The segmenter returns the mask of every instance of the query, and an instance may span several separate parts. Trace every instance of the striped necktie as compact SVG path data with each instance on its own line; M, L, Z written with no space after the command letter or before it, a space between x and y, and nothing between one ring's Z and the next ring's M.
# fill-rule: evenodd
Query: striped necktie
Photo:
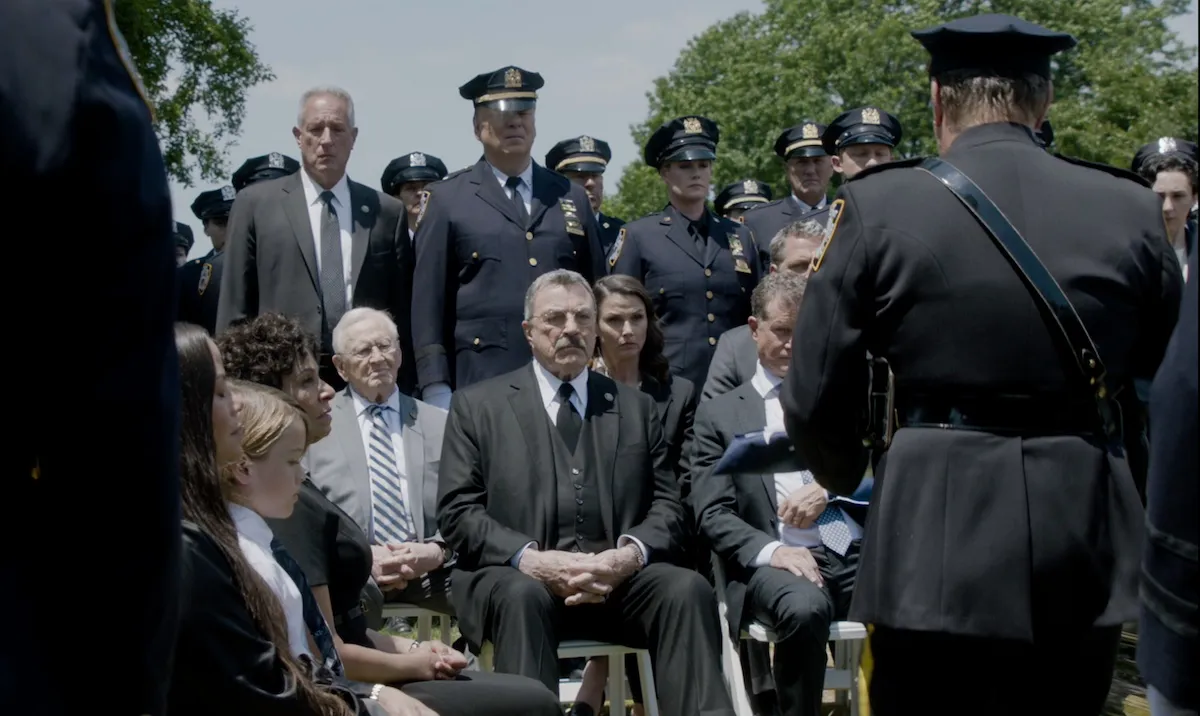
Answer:
M823 545L843 556L848 552L852 541L850 531L844 514L841 508L835 505L831 505L817 518L816 523ZM810 471L804 470L802 474L802 479L805 485L810 484L816 480Z
M386 406L374 404L368 408L371 424L368 440L367 461L371 480L373 519L372 539L375 544L403 543L416 541L414 526L402 492L401 476L392 441L392 437L385 416Z
M338 676L344 675L344 668L336 649L335 642L304 573L300 566L276 537L271 540L272 553L279 565L285 570L295 583L301 596L304 621L321 654L324 665Z

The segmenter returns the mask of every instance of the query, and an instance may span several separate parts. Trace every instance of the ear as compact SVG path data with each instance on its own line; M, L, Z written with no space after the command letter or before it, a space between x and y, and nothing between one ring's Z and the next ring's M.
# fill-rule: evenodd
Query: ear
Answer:
M830 158L833 169L836 173L843 173L842 163L841 160L840 155L832 155Z
M775 273L779 271L779 269L777 265L773 263L769 264L769 268L768 272L771 273Z
M944 114L942 105L940 99L940 84L935 78L931 78L931 102L933 107L934 117L934 126L938 127L942 126L944 119Z
M332 362L340 377L344 380L348 381L346 373L346 361L340 354L334 354L332 357Z
M351 133L352 140L351 143L351 148L353 148L356 142L359 132L359 127L353 127Z
M523 332L528 342L532 343L532 325L530 321L522 321L522 326Z
M293 127L292 132L298 147L300 146L301 129L298 127Z
M747 324L749 325L751 332L753 338L757 339L757 332L759 328L759 321L755 316L751 315L748 319Z

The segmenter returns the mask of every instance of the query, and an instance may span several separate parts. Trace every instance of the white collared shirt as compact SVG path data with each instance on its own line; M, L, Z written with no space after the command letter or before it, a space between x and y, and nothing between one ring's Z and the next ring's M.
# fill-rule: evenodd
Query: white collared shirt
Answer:
M407 477L406 460L403 441L403 423L400 413L399 389L395 388L389 398L382 403L384 407L381 416L386 424L395 456L397 470L400 477L400 486L402 497L411 517L413 509L410 502L411 493ZM374 403L368 400L351 388L350 392L352 397L365 455L370 456L370 434L372 427L372 419L368 409ZM373 517L375 508L375 492L373 489L368 520L368 537L373 537L374 533Z
M551 374L548 370L535 360L534 365L536 378L543 405L552 424L557 425L557 417L561 399L557 392L564 381ZM586 415L587 399L587 390L589 371L586 367L580 374L570 381L574 391L570 400L577 413L581 418Z
M241 505L229 503L228 508L238 534L238 542L243 554L251 568L260 576L281 604L285 618L289 643L293 656L307 655L312 656L308 644L308 633L303 614L303 603L298 587L283 567L275 560L271 546L274 537L270 528L262 517L251 509Z
M825 208L828 203L827 197L822 197L818 204L814 206L809 205L794 194L792 194L791 197L800 209L802 215L806 215L815 211Z
M334 197L332 204L337 216L340 232L344 283L346 291L346 307L352 307L351 257L352 251L353 210L347 178L344 174L331 190ZM321 217L323 206L320 196L325 190L315 183L303 168L299 173L305 196L314 244L318 277L321 269Z
M782 379L767 371L760 360L751 381L752 386L764 400L766 415L766 429L774 431L784 431L783 415L779 395ZM758 567L768 566L775 550L781 546L813 548L822 545L819 530L816 525L805 529L794 527L779 519L777 531L778 540L768 543L755 558L753 566ZM789 495L806 484L801 471L774 474L776 504L782 504ZM852 541L862 537L862 528L842 510Z
M532 191L533 163L532 159L526 168L519 176L522 181L517 189L523 201L527 214L532 214ZM489 163L487 164L497 179L506 195L511 201L512 198L512 190L505 185L510 176L505 174Z

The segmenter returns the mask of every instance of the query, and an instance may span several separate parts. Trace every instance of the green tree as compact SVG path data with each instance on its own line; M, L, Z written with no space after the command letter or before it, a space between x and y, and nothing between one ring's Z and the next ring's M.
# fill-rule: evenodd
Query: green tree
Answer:
M747 177L769 182L777 196L788 192L783 165L773 153L773 143L782 130L807 118L827 122L846 109L873 103L900 118L905 136L900 151L908 156L935 153L926 66L928 55L907 33L960 16L988 12L1008 13L1077 36L1080 45L1055 60L1055 103L1051 110L1058 152L1127 167L1135 148L1163 134L1196 139L1198 112L1196 48L1183 45L1165 22L1188 11L1189 0L850 0L837 3L766 0L762 14L741 13L707 29L687 44L669 75L655 80L646 120L630 128L638 147L663 121L689 114L704 114L720 123L721 137L714 174L714 189ZM660 209L667 199L663 184L654 171L638 161L627 167L605 212L632 219Z
M120 0L115 3L115 16L154 110L155 124L170 177L189 187L196 176L207 181L224 181L227 173L223 153L240 132L245 112L245 93L252 86L275 79L269 68L262 62L249 38L252 26L234 10L216 10L208 0ZM197 116L202 111L204 116L202 123Z

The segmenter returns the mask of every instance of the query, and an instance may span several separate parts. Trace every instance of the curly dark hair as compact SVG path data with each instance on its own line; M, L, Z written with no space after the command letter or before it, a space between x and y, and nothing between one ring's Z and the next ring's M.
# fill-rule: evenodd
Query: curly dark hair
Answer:
M647 318L647 330L646 339L639 356L639 372L650 377L663 384L668 384L670 380L669 363L663 353L665 342L663 332L649 293L638 279L624 275L615 274L603 277L595 282L594 291L598 314L606 298L614 294L637 298L643 303ZM597 341L597 356L600 350L599 341Z
M1156 181L1158 174L1163 172L1174 171L1184 174L1188 179L1193 194L1198 193L1198 179L1200 179L1200 164L1188 157L1175 153L1156 155L1145 161L1139 170L1139 174L1147 181L1152 184Z
M315 337L304 330L296 320L277 313L265 313L247 321L231 326L216 339L223 356L226 370L229 377L282 389L284 378L292 373L298 363L310 355L315 359L319 356L319 345Z

